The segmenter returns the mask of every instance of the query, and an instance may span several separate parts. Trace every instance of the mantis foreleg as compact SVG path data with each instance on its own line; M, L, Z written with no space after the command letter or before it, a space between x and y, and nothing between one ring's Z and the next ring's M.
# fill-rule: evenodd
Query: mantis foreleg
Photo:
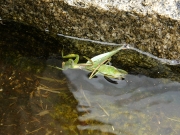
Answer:
M73 54L65 55L64 57L63 52L62 50L62 57L65 58L75 58L74 63L75 64L77 64L79 61L79 55L75 54Z
M93 61L89 58L85 56L83 56L84 58L88 60L91 64L89 65L93 65ZM86 64L87 64L87 63L86 62Z

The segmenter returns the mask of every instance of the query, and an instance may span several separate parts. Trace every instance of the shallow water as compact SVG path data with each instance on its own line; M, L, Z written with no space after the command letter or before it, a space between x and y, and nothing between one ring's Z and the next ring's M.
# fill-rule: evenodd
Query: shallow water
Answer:
M1 82L0 93L0 134L61 134L65 135L72 134L80 134L84 135L89 134L96 135L103 134L132 135L135 133L139 135L163 134L164 135L178 135L180 131L180 98L180 83L166 79L161 78L157 79L141 75L128 74L124 80L118 80L118 84L114 84L107 81L101 75L96 78L88 79L88 72L82 70L70 69L63 71L51 68L45 66L41 73L36 73L28 70L24 70L24 68L11 65L1 61L0 66ZM56 65L61 66L62 61L53 58L45 61L46 65ZM42 66L42 60L37 58L36 64L37 68ZM21 66L24 61L21 60ZM27 61L28 58L23 60Z
M29 134L42 135L47 134L76 135L135 135L179 135L180 129L180 83L169 79L159 78L151 78L147 76L141 75L128 74L124 80L119 80L117 84L110 83L101 76L92 79L88 79L88 72L81 70L70 70L62 71L48 67L47 65L56 65L60 67L62 62L60 54L56 54L62 46L47 35L44 37L40 31L35 32L36 34L30 33L37 30L30 27L20 26L16 24L11 24L5 23L5 25L0 25L0 34L2 37L0 41L0 122L0 135L12 134L23 135ZM152 76L160 76L155 73L167 73L159 71L165 69L160 65L156 70ZM168 74L170 76L172 71L168 70ZM131 67L124 67L130 71ZM177 75L173 71L172 77ZM67 54L70 50L64 50ZM148 67L148 71L151 71L151 67ZM142 74L145 72L137 72ZM48 55L53 53L53 56ZM140 69L143 70L143 65Z
M150 134L161 134L166 135L173 134L178 134L180 131L180 99L178 98L180 95L180 83L176 82L166 79L161 78L161 79L152 78L141 75L127 75L125 80L119 80L117 84L113 84L105 80L103 76L98 76L98 78L88 79L87 77L88 73L86 71L71 69L62 72L66 75L66 76L70 82L68 85L69 90L71 91L78 102L77 108L78 112L84 113L82 115L78 115L78 120L82 123L86 123L85 125L81 124L77 124L78 131L84 130L101 131L105 133L132 135L135 133L139 135Z

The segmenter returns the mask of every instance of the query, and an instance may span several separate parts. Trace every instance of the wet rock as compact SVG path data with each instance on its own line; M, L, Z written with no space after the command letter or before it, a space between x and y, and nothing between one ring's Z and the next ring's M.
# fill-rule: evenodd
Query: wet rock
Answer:
M179 48L180 38L179 28L180 26L179 21L180 17L179 12L179 2L174 0L157 0L159 1L151 0L141 0L139 1L135 0L127 1L119 0L104 2L98 0L90 1L79 0L81 1L74 1L66 0L62 1L40 0L29 0L28 2L23 0L17 0L13 1L9 0L1 1L0 13L1 21L1 26L4 19L5 20L13 20L22 23L30 25L40 29L44 31L49 31L51 35L55 35L59 33L66 35L77 37L109 42L120 43L125 43L134 44L135 47L148 52L152 54L162 58L173 59L179 59L180 55Z

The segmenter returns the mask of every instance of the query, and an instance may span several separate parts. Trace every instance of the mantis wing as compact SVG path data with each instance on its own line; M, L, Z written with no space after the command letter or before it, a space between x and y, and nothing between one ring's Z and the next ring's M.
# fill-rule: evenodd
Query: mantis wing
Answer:
M92 58L91 59L92 62L101 63L102 63L106 60L110 58L119 51L123 49L126 49L127 47L127 45L122 45L122 46L115 49L109 52L104 53L96 56ZM87 61L87 63L90 63L90 61Z

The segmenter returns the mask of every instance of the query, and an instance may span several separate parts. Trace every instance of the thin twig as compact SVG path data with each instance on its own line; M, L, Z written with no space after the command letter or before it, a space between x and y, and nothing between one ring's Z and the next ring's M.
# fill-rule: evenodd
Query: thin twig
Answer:
M104 112L107 116L109 116L108 112L98 103L97 103L99 106Z
M53 79L54 78L43 77L35 75L34 74L35 77L45 80L55 82L64 83L63 80Z
M82 88L82 84L81 86L81 90L84 97L89 106L91 106L91 104L85 94Z
M166 118L173 121L180 122L180 121L172 118L170 118L166 116L165 115Z
M42 128L39 128L33 131L29 132L27 132L27 134L31 134L38 131L44 127L40 127Z
M59 94L61 92L57 91L51 90L47 88L44 88L40 86L38 88L39 90L43 90L54 93L58 93Z

